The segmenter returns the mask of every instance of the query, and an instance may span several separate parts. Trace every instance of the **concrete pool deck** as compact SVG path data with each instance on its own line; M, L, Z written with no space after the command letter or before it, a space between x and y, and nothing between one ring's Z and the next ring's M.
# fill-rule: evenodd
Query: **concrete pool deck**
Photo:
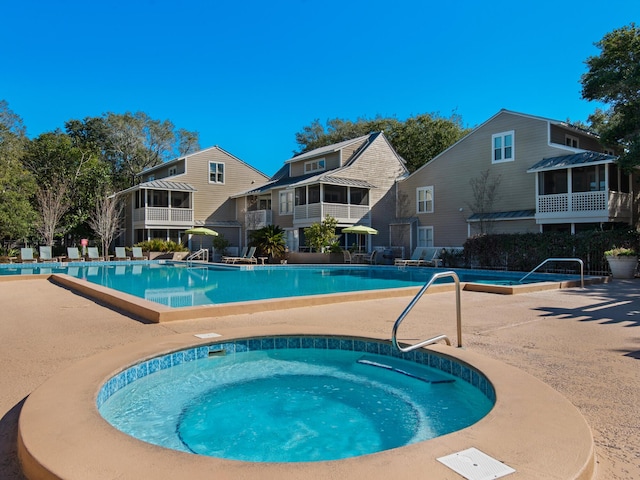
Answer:
M640 397L640 336L636 331L640 325L639 280L616 281L606 284L592 285L584 289L552 290L509 296L466 291L462 293L463 341L466 349L516 367L547 383L577 407L592 429L596 450L598 479L640 479L639 401ZM2 367L0 386L0 479L22 479L16 456L17 421L24 399L48 378L79 361L118 346L184 333L224 332L239 329L300 327L358 331L364 336L371 335L388 338L394 321L411 297L388 298L195 320L186 320L160 324L145 324L99 305L93 301L41 279L0 282L1 319L0 324L0 360ZM428 296L416 306L416 317L407 319L401 330L402 336L419 338L445 332L455 339L453 293L445 292ZM450 478L462 478L452 472Z

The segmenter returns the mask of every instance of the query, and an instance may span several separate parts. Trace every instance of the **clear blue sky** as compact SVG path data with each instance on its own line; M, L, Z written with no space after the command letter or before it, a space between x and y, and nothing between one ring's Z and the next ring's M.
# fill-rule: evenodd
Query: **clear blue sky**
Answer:
M352 0L275 0L271 1L175 0L80 1L74 0L2 0L0 11L0 96L22 118L31 137L63 127L65 121L112 112L143 111L155 119L170 120L178 127L199 132L202 148L217 145L271 176L297 148L294 134L317 118L324 124L328 119L391 116L401 120L426 112L446 116L457 113L468 128L482 123L502 108L560 120L584 120L599 105L581 100L579 83L586 58L599 52L593 44L608 32L633 22L640 23L640 0L516 2L512 1Z

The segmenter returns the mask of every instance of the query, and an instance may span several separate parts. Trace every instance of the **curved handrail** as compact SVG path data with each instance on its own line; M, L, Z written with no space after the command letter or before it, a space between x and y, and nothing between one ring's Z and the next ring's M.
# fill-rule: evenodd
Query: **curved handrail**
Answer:
M400 325L405 318L422 296L437 279L445 277L452 277L455 283L456 297L457 333L457 346L462 347L461 313L460 290L460 282L457 274L453 271L436 272L428 282L424 285L397 319L392 330L392 342L394 347L405 353L438 341L444 338L448 345L452 345L449 339L446 335L439 335L407 347L401 347L397 341L397 331Z
M580 263L580 268L581 288L584 288L584 263L581 259L577 258L548 258L545 260L519 280L520 283L524 280L547 262L556 261L571 261Z

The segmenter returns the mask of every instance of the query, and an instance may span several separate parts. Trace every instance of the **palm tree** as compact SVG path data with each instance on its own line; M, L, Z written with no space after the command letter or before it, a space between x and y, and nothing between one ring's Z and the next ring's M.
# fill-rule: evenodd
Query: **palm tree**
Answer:
M282 257L285 252L285 231L280 226L274 225L270 225L250 233L250 245L256 247L259 255L265 256L272 258Z

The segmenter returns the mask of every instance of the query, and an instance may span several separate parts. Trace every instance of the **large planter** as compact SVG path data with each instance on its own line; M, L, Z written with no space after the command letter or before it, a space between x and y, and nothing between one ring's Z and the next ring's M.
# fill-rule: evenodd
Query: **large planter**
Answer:
M606 258L609 264L613 278L628 279L634 278L638 260L638 258L634 256L607 256Z

